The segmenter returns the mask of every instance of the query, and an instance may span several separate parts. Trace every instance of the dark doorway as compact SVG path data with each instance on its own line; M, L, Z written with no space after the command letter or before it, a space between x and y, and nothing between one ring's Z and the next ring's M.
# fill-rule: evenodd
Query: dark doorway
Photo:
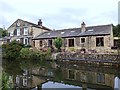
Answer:
M67 46L71 47L74 47L74 39L69 39L69 45Z

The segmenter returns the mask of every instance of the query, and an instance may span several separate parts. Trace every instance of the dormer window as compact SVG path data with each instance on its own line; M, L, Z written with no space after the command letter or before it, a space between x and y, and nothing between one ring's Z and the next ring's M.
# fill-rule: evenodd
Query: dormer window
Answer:
M50 35L50 33L46 33L49 35Z
M64 34L66 32L61 32L61 34Z
M72 33L76 31L71 31L71 33Z
M92 32L93 32L93 29L90 29L87 31Z

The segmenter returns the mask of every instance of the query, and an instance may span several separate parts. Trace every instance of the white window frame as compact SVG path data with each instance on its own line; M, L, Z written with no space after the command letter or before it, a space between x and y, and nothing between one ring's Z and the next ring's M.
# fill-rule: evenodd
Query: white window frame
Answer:
M26 38L24 38L24 43L25 45L28 45L28 38ZM25 42L26 39L27 39L27 44Z
M17 75L16 79L16 83L18 86L20 82L19 81L20 79Z
M25 27L24 30L24 35L28 35L28 27Z
M23 86L27 86L28 84L28 82L26 78L23 78Z
M17 31L17 36L20 36L20 28L18 28Z
M17 39L15 40L20 42L20 39Z
M10 34L10 36L13 36L13 31L11 31Z

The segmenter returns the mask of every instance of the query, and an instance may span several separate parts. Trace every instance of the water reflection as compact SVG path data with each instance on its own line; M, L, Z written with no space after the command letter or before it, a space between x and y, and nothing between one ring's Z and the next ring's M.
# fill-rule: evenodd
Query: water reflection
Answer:
M18 74L10 75L10 78L12 78L13 86L14 87L18 89L19 88L25 88L29 90L30 89L35 88L39 90L41 88L47 88L54 87L58 88L61 87L61 89L64 85L64 88L67 87L69 88L69 85L71 89L71 87L78 88L78 87L81 88L97 89L100 88L107 88L111 89L120 87L118 79L116 80L115 76L116 77L119 77L120 73L119 70L120 69L113 66L100 66L96 65L96 66L91 65L81 64L77 62L69 62L67 61L63 62L57 61L55 62L51 61L47 61L40 65L38 66L25 69L23 69L21 74ZM8 71L10 70L5 70ZM116 82L118 83L115 83Z

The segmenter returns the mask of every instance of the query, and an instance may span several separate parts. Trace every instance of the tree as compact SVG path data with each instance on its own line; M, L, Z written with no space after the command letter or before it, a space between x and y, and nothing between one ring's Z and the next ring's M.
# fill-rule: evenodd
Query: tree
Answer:
M57 37L54 41L54 43L55 47L59 50L57 51L60 51L63 43L63 39L61 37Z
M115 26L113 26L113 33L114 37L120 37L120 24L119 24Z
M3 37L7 36L7 31L5 30L4 29L2 33L2 37Z
M2 29L4 28L0 28L0 37L4 37L7 36L7 31L5 30Z
M12 42L5 44L2 45L3 51L3 58L6 58L10 60L15 60L19 57L20 51L22 48L24 46L16 41L12 41Z

